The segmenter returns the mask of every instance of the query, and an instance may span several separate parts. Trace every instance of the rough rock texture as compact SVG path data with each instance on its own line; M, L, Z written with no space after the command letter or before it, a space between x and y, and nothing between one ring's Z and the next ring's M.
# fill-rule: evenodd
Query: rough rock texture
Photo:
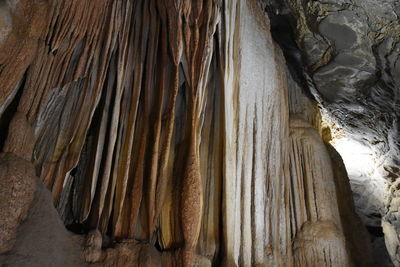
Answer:
M36 55L38 47L38 41L41 37L47 21L48 16L49 2L42 0L7 0L0 3L1 16L0 27L0 61L2 66L0 74L1 87L0 102L0 117L16 96L19 89L24 83L23 77L26 72L29 65L34 59Z
M105 256L103 255L102 248L102 235L99 230L95 229L97 230L92 231L87 235L86 240L84 247L83 253L84 255L85 261L89 263L95 263L101 261L103 261Z
M399 22L400 4L395 0L343 0L311 1L289 0L281 1L267 0L263 2L272 21L274 35L284 50L286 58L297 81L319 101L332 128L341 130L340 136L333 134L333 144L344 157L344 161L349 173L352 189L355 194L356 208L364 223L372 227L380 227L382 221L386 224L388 243L394 243L400 233L397 210L398 193L397 180L400 175L400 144L399 123L400 111L399 84L400 26ZM390 249L393 260L399 257L394 249Z
M140 266L147 267L170 266L166 264L164 266L162 263L161 253L157 251L154 247L148 244L142 244L132 240L125 240L118 244L114 247L110 248L103 252L105 258L102 263L97 263L90 266L121 267L131 267Z
M356 238L364 252L369 250L363 235L358 238L348 231L341 218L345 204L351 205L351 198L339 201L343 192L337 184L329 154L318 132L320 119L317 104L308 99L288 73L282 52L271 38L269 20L257 0L194 1L156 0L136 1L112 0L31 1L39 6L29 12L30 16L42 15L34 36L25 42L35 48L20 54L29 57L23 61L14 61L11 52L0 58L0 87L5 97L0 98L0 125L9 132L2 148L32 161L40 178L48 188L65 224L76 231L90 232L83 250L87 262L105 266L336 266L352 266L360 261L348 248ZM4 29L6 41L0 42L0 52L6 49L26 49L11 37L6 24ZM55 255L75 254L61 246L53 246ZM100 245L108 235L111 239L107 249L100 251ZM14 10L25 10L26 2L15 2ZM8 12L14 2L7 1L1 12ZM44 226L40 234L45 240L49 234ZM57 228L55 232L65 237L65 229ZM11 16L13 22L26 26L27 21L19 22ZM30 244L22 241L16 251ZM368 253L364 262L368 267ZM33 258L40 260L40 253Z
M152 245L143 243L133 240L126 239L121 241L113 247L102 251L102 236L99 230L93 230L87 236L83 251L83 255L85 259L86 263L90 263L94 266L146 266L150 267L155 266L162 266L162 260L164 260L167 267L168 255L164 255L162 259L161 254Z
M33 199L36 188L37 179L34 168L32 164L12 154L6 153L0 153L0 254L11 250L15 242L16 238L17 230L21 222L26 218Z
M8 129L8 136L4 144L3 151L6 152L12 153L24 159L29 162L31 161L33 148L34 144L34 136L33 129L27 121L25 115L17 112L13 117Z
M16 241L14 247L10 252L0 255L0 265L12 267L29 266L35 267L50 266L70 267L71 266L84 266L84 262L81 256L81 244L82 242L80 237L75 237L69 232L65 228L53 204L50 192L44 187L42 183L38 183L34 199L28 213L27 217L18 229Z

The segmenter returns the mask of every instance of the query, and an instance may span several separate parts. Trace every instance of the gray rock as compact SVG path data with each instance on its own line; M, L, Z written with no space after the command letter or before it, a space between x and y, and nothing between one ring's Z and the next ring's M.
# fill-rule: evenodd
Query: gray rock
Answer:
M396 0L337 0L303 1L287 0L278 5L276 0L269 0L266 8L270 14L283 14L291 24L298 51L301 55L302 63L295 63L302 66L304 75L310 77L308 86L327 114L343 131L348 139L361 144L370 150L374 172L367 173L361 169L348 171L354 193L357 210L366 225L379 226L383 216L396 234L400 235L400 214L392 208L398 198L400 170L400 91L400 25L399 21L400 3ZM392 259L400 258L396 249L389 250ZM356 156L349 161L359 160ZM270 16L272 23L277 20ZM292 46L290 53L294 54ZM400 244L391 245L395 247Z

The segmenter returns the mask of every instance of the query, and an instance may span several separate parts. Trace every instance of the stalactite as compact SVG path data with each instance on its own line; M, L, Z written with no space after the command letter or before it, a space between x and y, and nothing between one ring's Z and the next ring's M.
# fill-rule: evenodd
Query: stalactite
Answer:
M5 96L0 98L0 117L18 91L21 95L16 112L8 127L10 131L2 150L32 161L40 178L52 193L54 202L68 227L79 225L82 231L91 231L85 244L84 255L89 262L106 266L123 265L129 262L170 266L342 266L351 265L342 228L332 167L328 152L314 127L318 128L318 110L313 102L307 99L288 74L282 53L272 40L268 18L256 0L193 1L189 0L101 1L80 0L68 1L51 1L30 15L49 14L38 25L29 45L38 49L21 47L28 59L12 63L0 57L0 67L8 71L15 67L17 78L11 79L0 71L0 88L4 88ZM101 251L102 238L117 243L114 248Z

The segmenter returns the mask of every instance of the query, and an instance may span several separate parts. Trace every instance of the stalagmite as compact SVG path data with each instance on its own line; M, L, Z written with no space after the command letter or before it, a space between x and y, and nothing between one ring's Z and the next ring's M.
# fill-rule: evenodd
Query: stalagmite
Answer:
M290 158L291 182L294 185L291 194L292 211L294 217L292 220L294 229L290 231L295 233L294 242L294 258L296 266L350 266L349 256L347 254L344 237L337 205L337 199L332 169L330 165L330 158L323 142L316 131L306 122L300 119L292 118L290 122L291 128L291 154ZM318 158L313 157L318 154Z

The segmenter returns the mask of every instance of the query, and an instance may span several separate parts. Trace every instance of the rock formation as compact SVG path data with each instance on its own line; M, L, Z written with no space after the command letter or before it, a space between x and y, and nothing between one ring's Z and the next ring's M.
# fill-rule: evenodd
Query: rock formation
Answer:
M12 154L4 153L0 153L0 175L2 178L0 182L1 187L0 192L0 199L2 200L0 203L1 211L0 232L1 236L0 243L0 254L9 251L12 247L15 240L17 229L20 224L26 217L35 192L37 179L35 175L33 166L28 162Z
M383 227L392 260L400 264L398 253L395 248L399 245L398 238L399 234L397 208L398 195L397 180L400 168L399 115L399 66L397 62L399 57L400 27L399 21L400 5L397 1L390 0L378 1L371 0L315 1L272 1L265 1L266 9L270 15L275 36L283 49L289 64L298 81L305 83L315 97L324 108L324 112L333 131L333 144L343 156L349 175L358 213L366 225L375 228ZM281 33L282 28L292 33L289 37Z
M14 215L10 220L0 219L0 254L0 263L18 266L23 255L23 264L69 266L88 264L98 266L372 266L371 242L365 228L356 215L346 170L336 150L323 141L320 108L333 115L338 99L356 100L353 87L374 84L372 96L392 92L372 74L376 66L367 61L372 43L358 44L362 32L352 33L333 18L308 17L309 12L327 12L318 1L309 1L307 10L298 0L281 2L248 0L149 0L141 1L119 0L6 0L0 4L0 185L17 190L24 197L18 200L0 187L2 213ZM370 129L371 136L388 136L394 128L385 127L397 121L396 102L372 103L378 112L387 107L391 112L383 128L353 125L355 102L345 110L353 120L347 121L340 116L334 117L352 129ZM388 250L395 262L397 255L395 192L391 204L385 215ZM58 234L53 241L43 232L36 237L53 248L46 257L41 257L46 250L40 245L34 254L23 254L35 245L27 241L30 231L47 225ZM321 23L321 30L332 27L345 37L333 45L327 41L336 37L315 34L307 18ZM290 28L295 21L298 26L295 35L276 36L282 10L292 19L284 25ZM385 144L394 162L398 146L394 134ZM342 63L330 66L335 46L343 52ZM344 69L343 64L356 64L347 57L357 55L359 65ZM27 213L40 210L41 219L29 214L22 226L17 228ZM347 6L341 3L333 6L338 10ZM61 219L75 237L62 227ZM344 15L339 18L347 23L351 19ZM35 183L40 183L34 199ZM51 202L43 185L51 192ZM338 81L342 77L354 80ZM344 86L336 88L330 82Z

